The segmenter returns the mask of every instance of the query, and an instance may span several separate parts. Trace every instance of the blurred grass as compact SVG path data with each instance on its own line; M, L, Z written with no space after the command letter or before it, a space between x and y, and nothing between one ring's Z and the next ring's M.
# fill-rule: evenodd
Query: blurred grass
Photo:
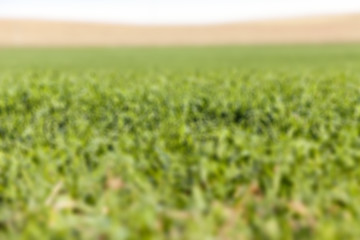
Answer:
M144 48L64 49L0 49L0 239L358 239L360 235L359 225L360 209L360 167L360 49L360 45L329 45L325 46L287 46Z
M342 65L358 63L358 57L360 53L360 44L349 44L347 45L295 45L253 46L220 46L216 47L212 46L196 47L150 47L106 48L6 48L0 48L1 57L0 60L0 67L4 68L15 67L36 67L40 68L49 67L93 68L136 67L154 66L161 67L165 63L166 67L174 66L178 67L180 66L189 68L219 66L230 67L228 66L263 67L267 65L291 64L298 65L303 64L312 65L316 64L320 65L335 64L341 63Z

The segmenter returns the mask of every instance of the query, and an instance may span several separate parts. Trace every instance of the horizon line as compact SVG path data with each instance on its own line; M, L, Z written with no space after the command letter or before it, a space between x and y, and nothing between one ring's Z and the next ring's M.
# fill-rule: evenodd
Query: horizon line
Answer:
M236 24L242 24L261 23L281 21L301 20L331 17L344 17L355 16L360 15L360 11L352 11L354 12L339 13L301 14L297 14L289 16L265 17L250 19L240 19L216 21L211 21L200 23L153 23L155 22L148 23L144 22L144 23L139 22L123 21L97 20L90 20L57 18L37 17L6 17L0 16L0 21L28 21L62 23L96 24L103 25L116 25L140 27L179 27L216 26Z

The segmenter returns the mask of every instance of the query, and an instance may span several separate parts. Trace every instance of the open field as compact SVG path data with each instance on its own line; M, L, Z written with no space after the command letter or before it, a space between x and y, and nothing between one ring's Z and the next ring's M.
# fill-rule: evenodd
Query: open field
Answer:
M31 49L1 49L0 61L0 239L293 239L360 239L360 205L360 49L360 45L330 46L167 48Z
M351 15L329 16L300 18L296 19L274 20L203 26L139 26L107 24L64 22L56 22L29 20L0 20L0 46L125 46L144 45L148 46L159 45L203 45L226 44L258 44L303 43L337 43L360 42L360 14L355 14Z

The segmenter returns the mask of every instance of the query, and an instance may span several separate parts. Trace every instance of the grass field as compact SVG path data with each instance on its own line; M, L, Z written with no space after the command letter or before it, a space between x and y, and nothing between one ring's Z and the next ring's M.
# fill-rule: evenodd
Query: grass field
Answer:
M40 49L0 49L0 239L194 239L360 239L360 45L330 46L195 47L168 48Z

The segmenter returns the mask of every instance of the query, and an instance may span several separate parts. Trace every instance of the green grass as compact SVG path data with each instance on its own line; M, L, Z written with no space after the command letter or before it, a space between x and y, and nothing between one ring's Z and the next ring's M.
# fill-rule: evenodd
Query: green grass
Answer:
M0 49L0 239L194 239L360 239L360 45L335 46L287 46L175 48L73 49Z

